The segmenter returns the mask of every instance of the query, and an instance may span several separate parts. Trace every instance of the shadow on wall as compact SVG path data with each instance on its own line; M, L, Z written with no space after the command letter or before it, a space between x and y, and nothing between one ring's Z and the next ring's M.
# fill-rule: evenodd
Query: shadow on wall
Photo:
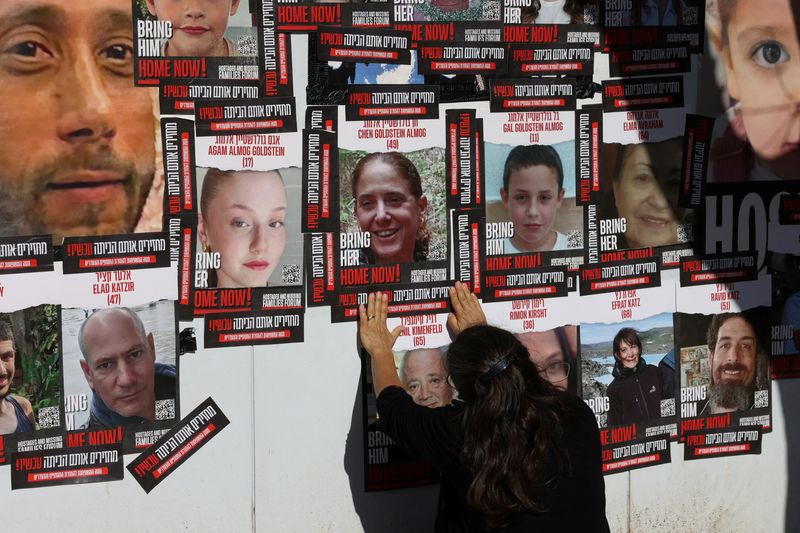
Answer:
M796 532L800 531L800 494L800 454L796 451L800 446L800 401L800 379L776 381L780 393L787 441L787 473L788 477L785 518L785 532Z
M362 382L360 378L354 401L350 426L345 447L344 468L348 476L354 507L360 519L363 529L367 533L389 533L393 532L404 533L409 531L426 532L433 531L439 488L439 484L423 487L372 492L364 492L364 423L362 413Z

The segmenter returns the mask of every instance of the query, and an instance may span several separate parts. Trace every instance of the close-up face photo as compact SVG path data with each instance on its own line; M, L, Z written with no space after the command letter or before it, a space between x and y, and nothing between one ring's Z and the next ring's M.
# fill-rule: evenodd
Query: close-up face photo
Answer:
M514 145L486 142L485 147L486 178L485 183L485 216L487 224L503 224L502 238L492 237L496 243L487 244L487 255L544 252L560 252L582 248L583 236L583 207L576 202L575 161L576 146L572 139L552 144L526 144Z
M0 340L0 399L7 395L11 387L15 372L15 353L12 340Z
M678 189L682 162L682 137L656 143L625 145L620 150L621 162L618 166L618 173L613 179L613 198L617 216L626 220L625 237L630 248L677 244L679 220L676 214Z
M154 337L138 330L130 316L118 311L113 311L93 320L84 327L83 343L86 353L81 365L89 385L100 397L108 408L125 417L137 416L150 420L154 419L155 394L154 385L155 361Z
M278 266L286 246L287 197L282 177L277 171L223 172L211 169L205 177L198 227L198 232L204 251L219 254L220 266L216 271L217 287L226 288L259 287L266 286L270 277Z
M447 371L444 365L444 358L442 352L438 349L417 349L406 352L401 362L400 376L403 387L409 393L416 404L430 408L448 406L454 398L454 389L447 383Z
M28 433L38 430L59 427L63 423L59 406L63 397L62 383L61 335L58 330L59 308L51 303L7 312L0 312L0 435ZM0 436L0 464L3 456L3 438ZM8 458L8 446L4 450Z
M758 158L782 179L797 179L800 162L800 48L796 23L798 6L789 0L720 0L719 7L722 23L722 53L725 65L729 96L737 103L747 141Z
M361 231L370 232L370 248L376 263L381 264L400 262L404 263L413 262L415 258L415 248L427 205L427 197L414 193L411 177L406 176L404 167L392 163L391 159L376 157L359 166L354 176L354 186L355 216Z
M624 340L620 340L617 356L624 367L629 368L635 368L638 363L640 354L640 349L635 343L631 344Z
M513 170L510 175L508 190L501 189L501 198L508 211L514 226L514 234L512 241L517 249L527 251L551 250L555 243L556 235L552 230L556 214L562 203L564 191L560 188L556 169L545 165L534 165Z
M232 51L228 49L229 44L224 38L230 16L236 15L240 0L147 0L148 11L160 20L171 21L173 33L166 46L166 56L225 56L232 55Z
M0 235L52 234L58 245L65 236L115 234L133 231L153 181L155 165L155 118L151 90L133 86L133 51L131 2L123 0L100 0L89 2L7 0L0 5L0 136L4 141L0 147Z
M717 334L717 340L713 352L709 352L713 382L727 384L752 386L755 380L757 353L757 343L755 331L747 321L740 317L733 317L728 319L721 325Z
M540 376L548 381L554 386L562 390L567 390L569 385L568 379L570 371L570 355L564 352L564 348L571 349L568 345L563 345L559 338L558 329L539 332L528 332L517 334L517 338L527 349L531 360L536 366ZM562 328L565 332L571 331L573 338L576 329L573 325Z

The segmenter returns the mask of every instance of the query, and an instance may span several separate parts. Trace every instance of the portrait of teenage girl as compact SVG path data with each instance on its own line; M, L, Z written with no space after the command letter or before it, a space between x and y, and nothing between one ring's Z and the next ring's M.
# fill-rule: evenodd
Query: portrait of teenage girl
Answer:
M208 287L230 288L261 287L280 283L280 270L278 266L285 262L284 255L287 245L287 224L293 214L288 207L287 189L280 171L224 171L212 168L207 171L202 181L197 231L200 242L198 253L214 254L219 267L208 269Z
M409 263L427 260L431 236L427 221L428 199L423 191L421 175L414 163L405 155L399 152L375 152L365 156L357 162L352 172L351 188L355 218L361 231L370 233L370 247L363 250L363 262L369 264Z
M561 158L554 147L546 145L522 145L514 148L508 153L503 167L502 184L499 191L504 213L503 219L509 220L513 223L514 233L512 237L506 238L503 244L503 253L510 254L568 249L572 247L566 234L557 230L560 211L565 201L565 174ZM501 221L491 210L487 215L487 222L496 222ZM582 223L576 219L576 224ZM562 226L569 225L562 222Z
M789 0L716 0L716 17L709 17L709 33L712 46L717 52L718 60L724 64L724 83L730 105L725 114L716 121L710 155L709 181L719 182L800 179L800 55L797 26L800 4Z
M448 326L454 337L444 358L449 380L458 395L453 404L432 408L418 404L402 387L395 368L392 346L402 331L402 325L389 332L386 325L388 295L379 293L369 294L367 305L359 307L359 334L361 343L370 358L380 429L412 457L431 461L441 470L442 480L434 532L530 531L556 531L609 532L609 526L605 514L605 489L601 466L599 434L593 413L580 399L557 388L542 377L524 345L512 333L488 325L477 298L466 286L458 283L450 291L453 312L448 318ZM576 512L575 502L580 502L580 512Z
M671 245L683 242L679 238L679 226L686 221L687 213L677 205L681 176L683 145L683 137L678 137L659 142L627 145L603 144L603 168L601 201L598 210L598 219L625 219L625 231L618 239L618 249Z

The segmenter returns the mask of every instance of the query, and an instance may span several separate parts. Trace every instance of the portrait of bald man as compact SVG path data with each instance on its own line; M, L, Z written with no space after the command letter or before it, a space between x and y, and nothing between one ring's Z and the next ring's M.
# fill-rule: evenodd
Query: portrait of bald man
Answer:
M83 321L78 333L78 344L82 357L80 364L84 376L92 392L89 417L87 427L91 429L156 421L156 404L158 400L174 399L176 395L176 371L174 365L156 362L156 348L153 333L147 332L141 319L136 312L124 307L97 310Z
M161 199L154 197L144 209L156 175L156 133L159 126L154 110L153 89L133 87L133 45L131 0L94 0L82 3L71 0L3 0L0 4L0 51L0 172L0 236L52 234L56 245L66 236L130 233L139 226L142 231L160 231Z

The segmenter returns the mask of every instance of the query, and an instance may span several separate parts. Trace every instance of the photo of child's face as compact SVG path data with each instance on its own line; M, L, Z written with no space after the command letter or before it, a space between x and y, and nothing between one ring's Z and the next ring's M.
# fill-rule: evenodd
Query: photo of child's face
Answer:
M795 19L789 0L738 0L735 5L727 26L727 45L724 51L729 95L740 104L741 116L748 141L756 154L777 174L785 178L796 177L800 163L800 49Z
M227 56L232 54L224 37L228 24L228 18L236 13L240 0L147 0L149 12L160 20L166 20L172 22L173 34L166 47L166 56Z
M287 201L285 188L280 176L276 171L235 173L226 179L199 218L198 232L203 243L211 252L219 253L221 264L217 272L217 286L221 288L264 287L281 260L286 244L286 233Z
M628 246L632 248L669 245L678 243L678 222L669 198L676 201L681 169L682 139L677 138L659 143L628 145L623 149L623 160L618 174L613 184L614 199L618 216L625 219L627 228L625 234Z
M558 210L562 204L564 190L559 187L556 169L543 165L533 165L511 171L508 190L501 189L501 199L514 225L514 235L511 241L517 249L525 251L546 251L552 249L556 241L556 233L552 228Z

